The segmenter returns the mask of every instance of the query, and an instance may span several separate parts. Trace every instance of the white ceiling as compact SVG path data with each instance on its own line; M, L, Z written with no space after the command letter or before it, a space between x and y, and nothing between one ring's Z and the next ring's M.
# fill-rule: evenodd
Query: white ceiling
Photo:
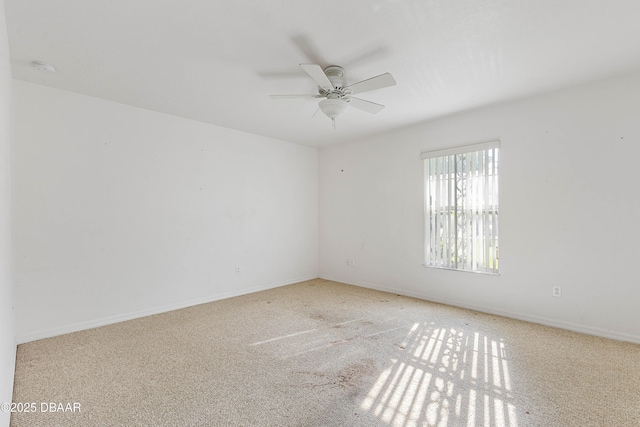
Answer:
M19 79L209 123L312 146L324 146L420 122L454 112L603 78L640 69L640 0L325 0L319 1L287 0L5 0L13 76ZM351 83L390 71L399 84L358 96L387 106L375 116L352 108L339 118L334 132L329 119L316 111L316 99L271 100L268 94L315 93L317 86L299 67L299 63L337 64L343 66ZM45 74L30 67L32 60L48 61L58 69L56 74Z

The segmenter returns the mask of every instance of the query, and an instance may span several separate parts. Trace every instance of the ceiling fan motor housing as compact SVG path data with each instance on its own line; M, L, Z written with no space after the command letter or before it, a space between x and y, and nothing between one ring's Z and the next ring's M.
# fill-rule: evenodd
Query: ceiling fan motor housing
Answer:
M335 89L342 89L346 84L346 80L344 76L344 72L343 68L339 66L332 65L327 67L323 70L325 74Z

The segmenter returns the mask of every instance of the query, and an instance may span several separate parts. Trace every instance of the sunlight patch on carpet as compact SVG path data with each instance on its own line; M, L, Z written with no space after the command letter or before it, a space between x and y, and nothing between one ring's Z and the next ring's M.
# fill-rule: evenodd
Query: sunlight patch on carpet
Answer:
M437 327L432 321L412 324L403 342L397 345L403 351L398 353L401 357L391 359L388 367L382 371L362 402L359 408L374 415L385 424L404 427L461 425L472 426L518 427L518 423L509 372L505 345L502 339L458 328Z

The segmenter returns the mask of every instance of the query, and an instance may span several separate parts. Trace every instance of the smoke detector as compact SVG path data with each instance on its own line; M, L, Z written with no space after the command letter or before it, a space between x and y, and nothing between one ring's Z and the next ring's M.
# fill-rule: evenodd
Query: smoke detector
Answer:
M49 64L39 61L32 61L32 66L37 70L42 72L46 72L55 73L56 71L55 67L53 65Z

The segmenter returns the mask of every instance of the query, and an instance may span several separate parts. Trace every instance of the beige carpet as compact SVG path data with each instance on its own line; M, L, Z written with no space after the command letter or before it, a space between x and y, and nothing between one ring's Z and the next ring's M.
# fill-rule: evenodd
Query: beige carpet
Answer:
M640 426L640 346L608 340L318 279L275 289L18 346L14 402L35 403L36 412L13 414L10 426L412 426ZM47 402L55 402L53 413Z

